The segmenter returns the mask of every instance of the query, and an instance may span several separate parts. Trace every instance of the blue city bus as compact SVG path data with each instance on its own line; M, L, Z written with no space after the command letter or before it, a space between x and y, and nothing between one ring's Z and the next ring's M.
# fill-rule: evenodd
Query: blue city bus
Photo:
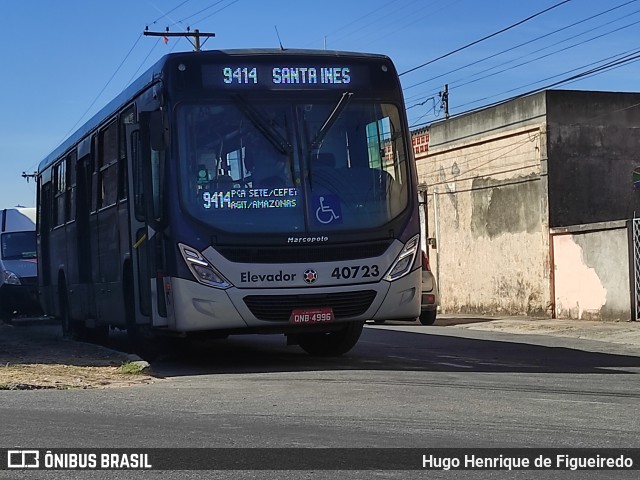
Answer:
M165 56L40 163L37 180L39 287L44 313L60 318L65 336L101 339L113 328L125 329L135 342L152 342L163 336L198 337L251 333L279 333L311 355L341 355L356 345L366 320L415 319L420 315L420 242L415 165L400 84L392 60L382 55L325 51L257 49L176 53Z

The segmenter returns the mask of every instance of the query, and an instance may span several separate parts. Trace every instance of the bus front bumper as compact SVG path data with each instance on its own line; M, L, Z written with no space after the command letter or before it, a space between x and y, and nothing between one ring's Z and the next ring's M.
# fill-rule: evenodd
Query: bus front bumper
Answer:
M416 319L420 312L420 291L421 273L419 269L393 282L382 281L373 283L342 286L281 289L241 289L233 287L226 290L216 289L183 278L171 278L171 306L167 326L169 330L180 332L193 332L197 331L259 329L287 331L290 327L289 318L294 308L329 307L333 309L335 317L334 324L352 321L405 319Z

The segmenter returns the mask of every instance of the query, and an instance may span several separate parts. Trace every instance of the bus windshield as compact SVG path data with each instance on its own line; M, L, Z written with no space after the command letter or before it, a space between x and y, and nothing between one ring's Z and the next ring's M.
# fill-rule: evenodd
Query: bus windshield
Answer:
M5 233L1 235L1 258L5 260L27 260L36 259L36 231L26 231L24 232L19 232Z
M182 205L190 215L217 229L235 233L252 232L321 232L380 227L399 215L409 204L409 166L399 112L396 105L352 100L349 93L330 101L318 100L295 103L271 102L249 103L239 96L228 102L184 103L177 110Z

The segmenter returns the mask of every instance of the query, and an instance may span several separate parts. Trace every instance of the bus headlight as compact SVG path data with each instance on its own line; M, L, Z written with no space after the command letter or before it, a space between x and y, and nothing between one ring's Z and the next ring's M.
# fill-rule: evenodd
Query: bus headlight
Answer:
M420 235L418 234L410 239L406 244L388 271L384 279L389 282L394 281L404 276L410 272L420 245Z
M231 287L231 283L216 269L212 266L204 256L198 251L186 245L179 243L178 246L187 266L199 283L212 287L224 289Z

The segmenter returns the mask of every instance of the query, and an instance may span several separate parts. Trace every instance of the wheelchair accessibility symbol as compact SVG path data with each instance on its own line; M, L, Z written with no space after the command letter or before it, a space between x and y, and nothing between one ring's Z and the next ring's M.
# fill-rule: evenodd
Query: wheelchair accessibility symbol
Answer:
M322 196L314 196L312 200L312 207L315 211L316 220L321 224L325 225L332 224L342 224L342 216L339 198L335 195L324 195Z

